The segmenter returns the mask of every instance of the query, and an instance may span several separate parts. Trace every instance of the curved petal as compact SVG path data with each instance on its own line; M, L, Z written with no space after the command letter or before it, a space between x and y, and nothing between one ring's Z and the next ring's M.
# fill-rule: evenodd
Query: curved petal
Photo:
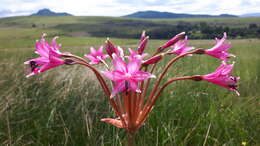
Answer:
M129 83L129 89L135 92L141 92L139 88L138 87L138 82L132 80L128 81Z
M103 54L103 46L100 46L97 52L101 54Z
M118 81L116 82L120 81L124 80L124 73L123 73L119 71L108 71L106 72L100 72L110 80L114 81Z
M125 84L126 86L125 81L119 81L121 82L117 82L114 87L112 91L111 96L113 97L118 93L124 91L126 88Z
M34 68L34 72L33 70L30 74L26 75L26 78L28 78L39 73L39 69L37 67L35 70Z
M96 55L97 53L97 51L92 47L91 46L90 51L92 55Z
M52 46L54 50L58 50L62 47L61 46L60 44L57 44L56 40L60 37L57 36L53 38L51 45Z
M37 64L41 65L45 64L49 62L49 59L44 57L40 57L36 58L29 60L23 63L26 64L30 64L31 61L35 61Z
M183 49L181 53L182 54L187 53L189 51L194 49L194 47L187 47L183 48Z
M117 119L108 118L104 118L100 120L103 122L105 122L110 124L119 128L124 128L123 125L122 121Z
M44 46L41 42L37 41L35 45L36 52L40 55L40 56L48 58L49 54L48 56L49 52L49 49L48 49L45 47Z
M131 73L129 74L137 72L140 68L141 66L141 60L139 60L136 58L137 59L133 59L128 63L127 67L128 73Z
M127 67L125 62L119 57L115 54L111 55L113 56L113 63L115 70L122 71L120 72L125 72L126 74L127 70Z
M136 81L143 81L149 78L154 78L155 76L148 72L145 72L139 71L137 72L132 75L132 79Z
M87 58L92 62L93 61L94 62L98 62L98 58L97 60L92 54L86 54L83 56Z
M233 64L228 64L230 65L226 65L221 71L221 75L226 75L230 74L230 73L233 69Z

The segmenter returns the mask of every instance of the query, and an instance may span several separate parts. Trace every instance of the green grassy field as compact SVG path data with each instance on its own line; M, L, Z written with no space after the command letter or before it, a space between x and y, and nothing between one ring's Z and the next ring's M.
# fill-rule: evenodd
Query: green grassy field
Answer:
M146 30L152 36L159 39L164 38L169 38L179 32L184 28L188 28L186 31L192 36L197 38L198 36L205 35L198 32L200 30L201 32L200 23L204 23L208 25L202 27L208 26L217 29L213 31L218 31L221 25L221 32L214 34L221 36L222 31L229 31L233 33L239 30L230 30L236 28L240 30L246 31L250 24L254 24L260 26L260 18L202 18L180 19L135 19L131 18L111 17L78 16L67 16L45 17L29 16L31 17L18 17L4 18L0 19L0 41L4 36L5 40L18 38L22 37L27 40L28 38L33 39L38 37L39 32L48 32L49 36L55 35L71 37L104 37L111 36L119 38L138 38L142 30ZM238 37L242 37L251 38L247 33L242 36L233 36L233 38ZM251 33L260 31L260 27L254 31L253 29ZM18 33L12 33L13 31ZM224 27L228 27L227 29Z
M30 28L32 22L41 24L48 22L48 25L56 25L60 23L67 23L78 22L86 17L59 19L48 18L44 19L19 17L13 18L0 19L0 108L0 145L33 145L37 146L46 145L86 145L90 146L107 145L121 146L126 144L126 136L124 130L116 128L100 121L100 118L113 117L111 108L104 96L92 72L80 66L62 66L28 79L24 78L28 72L22 62L37 56L33 53L35 40L39 38L41 32L46 32L51 37L55 35L62 35L58 42L63 44L62 51L67 51L82 56L87 53L90 46L97 47L104 44L105 38L67 36L60 30L48 28ZM136 137L136 146L151 146L156 145L160 146L213 145L238 146L245 142L249 145L260 145L260 91L260 39L244 39L242 40L228 40L233 44L230 52L238 56L230 61L236 61L234 75L241 77L239 90L241 94L239 97L225 89L209 83L204 82L180 81L168 87L157 103L146 123L140 130ZM219 60L203 55L196 55L184 58L175 65L167 76L171 77L181 75L205 74L214 71L219 64ZM114 43L121 46L125 49L136 47L138 40L132 39L111 39ZM208 48L214 44L214 40L191 40L190 45L198 47ZM147 49L149 53L162 44L165 40L151 40ZM158 73L170 56L162 61L157 71ZM8 27L5 23L14 21L18 23ZM103 17L97 17L94 21L102 21ZM192 19L187 21L197 21Z

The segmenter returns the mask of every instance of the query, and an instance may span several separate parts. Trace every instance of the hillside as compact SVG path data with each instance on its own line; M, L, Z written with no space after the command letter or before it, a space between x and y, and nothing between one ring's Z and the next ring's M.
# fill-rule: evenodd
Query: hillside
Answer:
M150 18L159 19L166 18L164 19L179 18L202 18L219 17L236 17L238 16L226 14L216 15L197 14L189 14L173 13L167 12L151 11L138 11L140 12L135 12L135 13L124 16L122 17L137 18Z
M29 16L25 17L13 17L0 19L0 38L8 38L10 39L22 37L35 39L43 32L48 33L48 36L56 36L54 35L73 37L105 37L128 38L139 38L140 33L145 29L152 39L167 39L180 32L185 31L191 39L210 39L221 36L224 31L228 33L229 38L246 38L259 37L260 31L260 18L197 18L175 19L142 19L118 17L102 17L70 16L47 16L43 17L39 16Z
M240 15L240 17L260 17L260 13L248 13L246 14Z
M37 13L30 15L33 16L73 16L71 14L63 12L61 13L54 12L48 9L43 9L39 10Z

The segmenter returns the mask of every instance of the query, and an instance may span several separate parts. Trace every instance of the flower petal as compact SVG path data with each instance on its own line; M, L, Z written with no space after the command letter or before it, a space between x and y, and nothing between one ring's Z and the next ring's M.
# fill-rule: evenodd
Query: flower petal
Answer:
M134 73L138 71L140 69L141 65L141 60L139 60L136 58L137 59L133 59L130 61L129 62L127 66L128 73Z
M113 81L118 81L116 82L124 80L124 73L123 73L119 71L109 71L105 72L100 72L109 79Z
M141 92L139 88L138 87L138 82L131 80L129 82L129 89L135 92Z
M100 120L103 122L105 122L110 124L119 128L124 128L122 121L117 119L108 118L104 118Z
M112 98L113 97L118 93L124 91L126 88L126 81L119 81L121 82L116 82L116 83L111 94Z
M127 68L126 63L122 60L123 59L119 57L115 54L111 55L113 56L113 63L115 70L122 71L120 72L125 72L126 73L127 72Z
M137 71L137 72L132 75L132 79L138 81L143 81L149 78L154 78L155 76L148 72Z

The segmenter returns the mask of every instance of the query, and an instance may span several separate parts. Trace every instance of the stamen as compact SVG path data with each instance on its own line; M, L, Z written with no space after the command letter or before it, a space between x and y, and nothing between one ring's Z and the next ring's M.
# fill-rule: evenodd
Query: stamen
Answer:
M36 65L38 64L34 61L30 61L29 64L30 62L31 72L32 72L40 65Z

